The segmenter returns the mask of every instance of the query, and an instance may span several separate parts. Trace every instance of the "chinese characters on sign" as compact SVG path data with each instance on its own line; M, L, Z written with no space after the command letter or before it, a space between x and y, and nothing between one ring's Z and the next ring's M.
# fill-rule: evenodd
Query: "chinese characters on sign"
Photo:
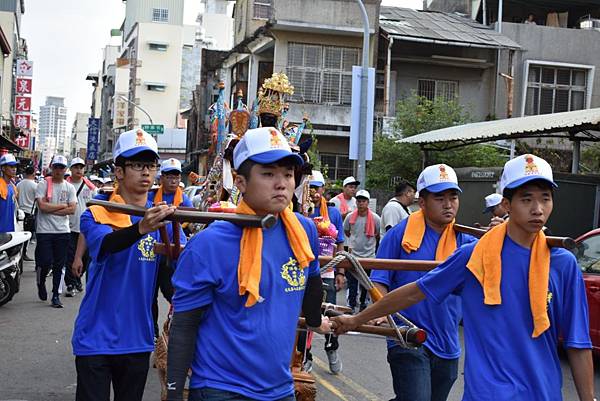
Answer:
M26 78L18 78L16 81L16 90L17 94L32 94L32 79Z
M100 118L88 118L88 138L87 149L86 160L98 160L98 154L100 122Z
M33 61L29 60L22 59L18 59L16 63L16 68L17 74L18 76L22 76L31 77L33 74Z
M31 99L30 97L20 96L16 96L15 101L15 110L18 112L30 112L31 110Z
M14 116L14 124L16 128L24 130L29 129L30 129L31 121L31 116L28 114L19 114Z

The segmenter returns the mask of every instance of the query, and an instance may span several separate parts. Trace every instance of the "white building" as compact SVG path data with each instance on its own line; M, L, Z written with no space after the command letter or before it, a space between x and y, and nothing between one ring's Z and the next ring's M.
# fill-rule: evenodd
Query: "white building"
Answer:
M67 130L66 127L67 109L64 105L64 98L60 97L46 97L46 105L40 106L39 123L39 141L45 146L52 143L54 144L54 152L62 154L68 154L70 150L70 137L66 135ZM47 142L48 137L54 139L54 142Z
M203 10L198 16L197 21L199 24L199 39L204 45L203 47L213 50L230 50L233 46L233 33L234 19L230 16L228 0L200 0Z
M90 117L90 113L85 113L77 112L76 114L71 133L71 147L70 154L71 158L78 157L85 158L86 148L87 150L88 128L88 120Z

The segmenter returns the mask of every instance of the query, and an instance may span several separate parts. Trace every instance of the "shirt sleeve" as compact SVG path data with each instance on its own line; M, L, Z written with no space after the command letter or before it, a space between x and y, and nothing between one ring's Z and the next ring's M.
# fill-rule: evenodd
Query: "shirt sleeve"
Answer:
M77 204L78 201L77 196L75 189L75 188L72 184L68 183L68 190L69 198L67 203L73 203ZM80 185L84 185L83 183Z
M183 200L181 206L186 207L193 207L192 201L190 199L187 195L183 194Z
M466 265L469 260L475 244L469 244L458 249L444 262L436 268L417 280L417 285L426 296L428 298L439 304L444 301L447 296L462 288L468 271Z
M343 225L344 231L350 232L351 231L350 224L350 214L348 214L344 220Z
M84 235L90 256L96 262L100 261L105 256L101 254L101 246L105 235L112 233L112 228L107 225L100 224L95 221L89 208L82 213L80 220L80 232Z
M561 325L560 329L563 340L564 347L569 348L593 348L589 336L589 314L584 281L580 270L574 257L570 254L564 256L568 268L565 269L563 287L563 295L560 306L561 312Z
M376 233L379 233L381 229L381 218L376 214L374 214L375 224L376 225L375 230Z
M47 190L47 182L44 180L37 184L35 193L35 197L38 198L45 198Z
M215 257L213 248L215 241L211 240L210 231L203 231L194 236L190 241L180 256L172 278L172 282L174 289L174 295L172 301L175 312L183 312L205 306L213 302L214 296L214 289L220 285L222 281L219 277L220 273L220 261ZM198 249L202 249L202 255L199 254Z
M379 259L400 259L401 257L400 247L398 239L399 235L402 235L403 230L392 229L383 238L379 246L376 257ZM390 270L372 270L370 276L372 281L385 285L389 289L393 281L393 276L395 272Z
M342 218L340 212L335 208L331 207L328 211L329 213L331 222L335 225L338 232L336 243L343 243L345 238L344 233L344 228Z

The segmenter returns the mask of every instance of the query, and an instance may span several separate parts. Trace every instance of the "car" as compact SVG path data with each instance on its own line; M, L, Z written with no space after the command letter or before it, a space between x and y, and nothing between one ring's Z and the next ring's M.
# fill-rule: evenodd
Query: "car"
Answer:
M590 336L592 341L594 353L600 356L600 228L589 231L582 235L575 240L576 244L574 251L575 256L582 271L584 280L589 309Z

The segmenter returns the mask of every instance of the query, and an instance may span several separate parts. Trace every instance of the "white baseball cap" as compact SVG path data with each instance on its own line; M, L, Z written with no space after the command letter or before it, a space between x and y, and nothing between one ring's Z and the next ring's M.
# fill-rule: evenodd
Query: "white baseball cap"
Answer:
M358 190L355 197L357 198L362 197L368 199L370 199L370 193L366 190L362 189L364 190Z
M462 191L458 185L458 180L455 171L449 166L445 164L437 164L426 167L420 174L417 181L417 191L427 190L428 192L437 193L450 189L455 189L462 192Z
M161 174L164 173L171 171L177 171L181 173L182 169L180 161L174 158L170 158L161 162L161 165L160 170Z
M0 166L5 165L13 166L18 165L18 163L14 155L7 153L0 157Z
M325 182L324 178L321 172L317 170L312 170L312 173L310 178L309 185L312 186L320 187L324 186Z
M66 167L68 166L68 162L66 157L62 155L55 155L52 160L51 164L52 166L57 165L61 165Z
M159 156L157 144L155 139L150 134L139 128L122 133L119 137L114 147L113 156L114 162L120 156L127 158L131 157L143 151L150 151L154 153L158 159Z
M102 178L102 182L106 184L107 183L113 182L112 178L109 176L105 177L103 180Z
M92 181L102 181L97 175L93 174L89 176L89 179Z
M292 159L295 165L303 165L303 160L301 156L292 152L287 140L277 129L270 127L262 127L264 128L251 129L246 132L234 149L234 168L238 169L244 161L249 159L260 164L271 164L288 157Z
M494 194L487 195L485 198L485 208L482 213L487 213L493 211L494 207L500 204L502 200L503 196L502 195L497 193L492 193Z
M551 166L543 159L534 155L526 154L517 157L505 163L504 168L500 182L500 188L502 192L505 188L512 189L522 185L532 180L541 179L549 182L552 186L557 187L557 185L553 180L553 175Z
M360 181L356 180L353 176L348 176L350 177L346 177L343 181L343 186L350 185L348 184L353 184L360 185Z
M85 162L82 158L76 157L74 158L73 158L71 162L69 167L73 167L75 165L79 165L77 164L84 165L85 167Z

